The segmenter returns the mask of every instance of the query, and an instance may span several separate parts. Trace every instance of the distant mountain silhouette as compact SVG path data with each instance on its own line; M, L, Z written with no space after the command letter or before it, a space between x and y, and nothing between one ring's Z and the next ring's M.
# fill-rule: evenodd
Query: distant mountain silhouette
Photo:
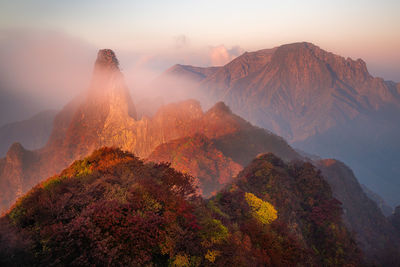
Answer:
M19 142L25 147L29 149L36 149L44 146L48 140L52 131L53 121L58 111L52 110L46 110L48 111L43 111L28 119L16 122L6 124L0 127L0 157L4 156L11 145L15 142Z

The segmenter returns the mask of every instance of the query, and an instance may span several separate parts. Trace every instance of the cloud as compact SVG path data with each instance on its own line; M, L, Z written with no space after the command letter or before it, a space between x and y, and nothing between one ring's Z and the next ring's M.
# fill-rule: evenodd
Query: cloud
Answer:
M61 31L48 31L29 29L9 29L0 31L0 111L3 115L0 119L0 124L10 121L24 119L33 115L45 109L59 109L86 88L90 79L93 65L97 51L95 47L80 39L75 38Z
M241 47L237 46L232 47L231 49L227 49L224 45L218 45L220 46L210 47L209 49L209 53L210 63L215 66L219 66L224 65L230 61L243 53L244 51Z
M47 102L51 101L55 101L61 98L71 98L80 90L87 85L97 50L96 48L82 40L70 36L62 32L53 31L23 30L16 30L0 31L1 40L0 49L0 78L2 82L2 90L8 90L42 99Z

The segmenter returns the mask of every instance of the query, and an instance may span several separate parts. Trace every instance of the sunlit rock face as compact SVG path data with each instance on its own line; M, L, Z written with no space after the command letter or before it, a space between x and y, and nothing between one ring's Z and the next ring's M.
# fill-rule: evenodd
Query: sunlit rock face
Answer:
M225 104L219 103L204 113L199 102L194 100L189 100L163 106L150 118L144 116L138 121L135 108L122 74L118 66L118 60L112 50L105 49L99 51L95 64L90 85L85 94L78 97L66 105L60 113L56 116L52 133L48 142L45 147L34 151L29 151L21 148L22 153L18 153L12 160L0 159L0 180L1 190L7 192L2 199L2 203L0 209L4 210L10 206L20 194L25 192L43 179L57 173L77 159L86 156L96 149L105 146L118 147L131 152L142 158L147 158L157 146L181 138L202 134L205 138L214 140L216 146L215 151L220 151L233 160L222 160L220 164L233 168L228 173L237 173L241 165L246 164L260 152L273 152L286 160L295 159L298 155L284 140L264 130L257 128L231 112ZM221 184L225 184L228 178L222 166L220 171L216 171L210 177L223 180ZM212 192L216 188L207 188L208 192ZM225 174L220 177L219 173Z
M103 49L98 52L98 56L95 64L92 79L83 103L79 107L75 113L69 126L64 143L68 145L75 142L75 146L68 148L70 154L74 157L77 155L83 156L97 147L104 145L113 145L121 147L125 149L130 145L128 139L132 139L129 133L133 127L136 117L136 110L131 98L123 76L118 67L118 61L113 51L109 49Z

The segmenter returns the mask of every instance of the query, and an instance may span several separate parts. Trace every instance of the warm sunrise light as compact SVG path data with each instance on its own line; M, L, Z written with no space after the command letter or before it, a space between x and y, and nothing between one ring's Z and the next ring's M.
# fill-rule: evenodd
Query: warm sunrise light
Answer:
M123 1L89 0L52 1L48 0L0 0L0 266L250 266L386 266L400 266L400 0L280 0L206 0L202 1L174 0Z

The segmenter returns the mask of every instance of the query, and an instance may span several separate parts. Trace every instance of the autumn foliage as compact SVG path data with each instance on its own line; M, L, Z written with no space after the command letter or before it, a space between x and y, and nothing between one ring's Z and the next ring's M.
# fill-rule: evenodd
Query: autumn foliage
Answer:
M333 199L329 190L315 169L307 164L287 165L272 155L254 160L250 166L240 173L238 180L209 200L205 200L198 196L193 185L193 177L176 171L167 164L144 163L133 155L118 149L102 148L83 160L76 161L59 175L52 177L38 185L16 203L12 209L0 221L0 265L5 266L166 266L317 266L358 265L359 255L350 236L341 223L340 214L340 203Z

